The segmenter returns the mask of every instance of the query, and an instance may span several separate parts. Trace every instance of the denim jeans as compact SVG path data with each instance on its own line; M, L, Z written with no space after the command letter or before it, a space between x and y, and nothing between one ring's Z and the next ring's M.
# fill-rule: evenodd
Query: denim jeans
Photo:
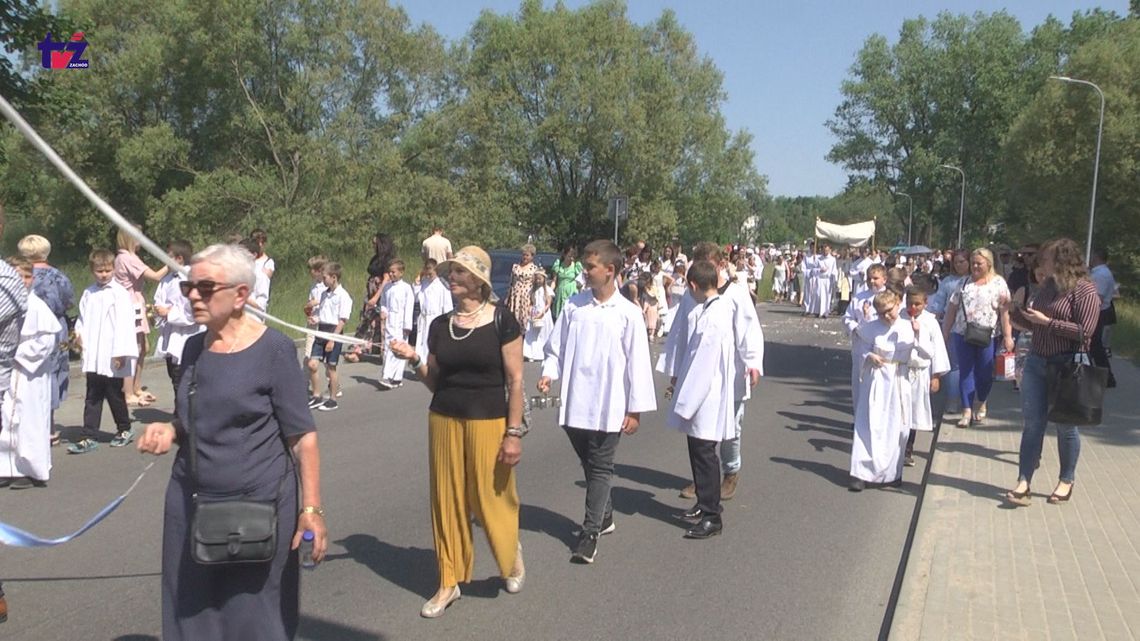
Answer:
M1048 399L1046 376L1046 365L1050 362L1063 362L1072 359L1071 353L1047 358L1032 353L1027 356L1022 376L1021 391L1023 429L1019 459L1019 480L1031 481L1041 455L1047 425ZM1060 482L1073 483L1080 450L1080 438L1077 426L1057 425L1058 445L1060 464Z
M582 465L586 482L585 514L583 522L583 532L597 534L601 529L602 523L611 517L613 509L611 495L612 479L614 468L614 455L621 436L621 432L605 432L567 427L563 427Z
M726 475L739 473L741 465L740 442L742 425L746 402L737 399L734 403L734 437L721 441L720 448L721 470Z
M959 396L963 409L970 408L974 402L985 403L992 389L995 347L993 341L986 346L980 347L968 344L963 335L951 332L951 349L956 356L959 372Z

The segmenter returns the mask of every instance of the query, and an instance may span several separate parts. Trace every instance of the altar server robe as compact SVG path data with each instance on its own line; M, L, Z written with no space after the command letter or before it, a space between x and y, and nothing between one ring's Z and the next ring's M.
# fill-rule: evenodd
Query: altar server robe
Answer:
M688 319L689 338L683 349L679 351L675 364L676 381L672 407L666 421L667 426L694 438L711 441L722 441L735 436L734 423L735 386L739 375L736 368L736 355L746 338L735 333L734 311L730 301L723 296L716 296L693 308Z
M419 329L417 333L416 348L417 357L426 362L429 350L427 345L428 329L432 321L439 316L453 310L454 304L450 289L438 276L427 283L422 283L416 295L419 303L420 313L417 325Z
M172 272L162 279L156 289L154 300L155 306L169 307L168 315L159 321L160 332L155 351L155 356L160 357L169 356L175 365L180 364L182 352L187 339L196 334L205 331L205 327L194 322L192 309L189 299L181 294L180 283L188 277L178 272Z
M818 278L818 256L814 254L808 254L803 257L802 266L804 277L804 290L803 305L805 313L815 313L815 299L817 290Z
M86 289L80 299L79 316L74 329L82 344L82 370L86 373L93 373L109 377L121 378L133 375L136 360L139 356L135 322L134 304L130 295L124 287L114 280L104 286L93 284ZM112 368L114 358L123 358L122 368Z
M935 316L925 310L918 315L920 330L915 340L908 366L910 370L909 377L912 389L912 408L910 429L925 431L933 431L934 422L931 404L930 382L933 377L947 373L950 369L949 357L940 325ZM908 323L912 320L904 309L899 318Z
M910 415L912 407L908 364L914 341L914 335L909 322L900 319L889 325L880 320L862 323L855 331L870 345L870 351L887 360L881 367L873 367L868 355L861 368L860 395L856 416L850 468L850 475L870 483L890 483L902 477L903 453L909 435Z
M869 288L866 279L866 272L869 267L874 264L873 260L868 257L863 257L854 262L848 272L849 277L852 285L852 297L856 296Z
M851 390L853 414L858 411L859 385L860 373L870 347L866 341L859 337L855 330L864 322L873 321L879 318L872 305L869 316L863 314L864 303L873 303L874 295L879 292L868 289L854 297L844 314L843 322L846 330L851 339Z
M55 360L59 345L58 335L63 327L45 302L29 291L27 303L28 307L20 332L20 343L16 351L10 390L4 394L0 407L5 425L0 433L0 477L26 477L42 481L48 481L51 467L50 439L52 407L52 391L55 384Z
M818 256L816 263L817 278L812 313L821 316L829 314L831 310L834 288L837 277L837 262L835 256Z
M626 413L647 412L657 409L647 333L641 309L617 292L604 302L597 301L589 288L570 297L559 315L545 348L542 375L554 381L561 378L559 424L568 427L613 433L620 431Z

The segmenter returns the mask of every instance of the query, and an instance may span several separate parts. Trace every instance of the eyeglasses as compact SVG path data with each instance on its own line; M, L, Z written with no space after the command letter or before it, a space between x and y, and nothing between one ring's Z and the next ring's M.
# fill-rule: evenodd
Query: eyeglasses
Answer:
M233 288L239 286L235 284L228 284L220 283L210 280L188 281L181 281L179 285L182 295L188 297L191 291L197 290L200 296L203 300L207 300L215 293L222 290Z

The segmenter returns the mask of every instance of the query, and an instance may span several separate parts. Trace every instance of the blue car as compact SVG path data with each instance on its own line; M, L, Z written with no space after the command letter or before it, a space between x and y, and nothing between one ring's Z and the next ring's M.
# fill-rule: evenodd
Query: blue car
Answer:
M499 249L488 251L493 265L491 278L493 293L501 300L505 299L510 286L512 266L521 260L522 250ZM534 258L534 262L544 269L549 279L551 275L551 266L559 259L560 255L556 253L546 252L538 252Z

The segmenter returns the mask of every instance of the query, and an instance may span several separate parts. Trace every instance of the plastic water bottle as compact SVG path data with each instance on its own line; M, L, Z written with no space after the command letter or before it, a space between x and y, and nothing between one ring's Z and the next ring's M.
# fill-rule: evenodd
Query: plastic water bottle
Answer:
M301 543L299 547L300 561L301 567L307 569L314 569L317 564L313 559L313 555L315 535L310 529L303 532Z

